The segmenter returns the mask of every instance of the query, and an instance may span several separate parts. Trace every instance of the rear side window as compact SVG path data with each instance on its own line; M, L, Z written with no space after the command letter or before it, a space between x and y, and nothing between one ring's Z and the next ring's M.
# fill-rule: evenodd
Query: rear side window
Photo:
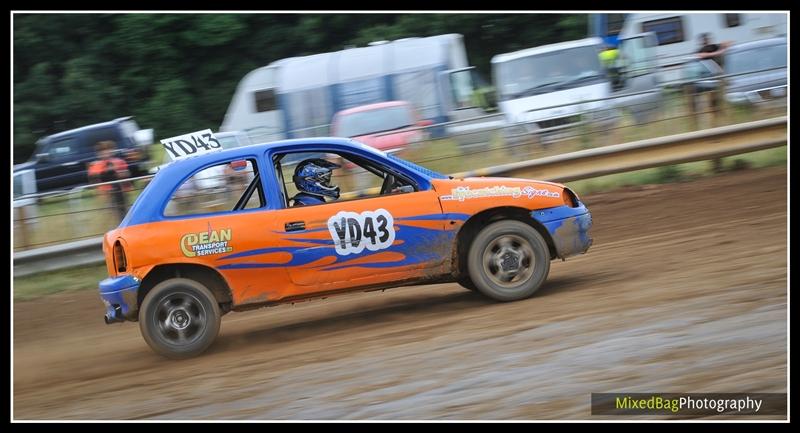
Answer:
M664 45L681 42L685 40L682 18L679 16L674 17L648 21L642 23L642 32L653 32L657 34L658 45Z
M267 89L254 92L256 112L262 112L271 111L275 110L277 106L276 101L274 89Z
M725 26L729 28L732 27L736 27L741 25L740 14L734 13L730 14L723 14Z
M213 165L198 171L188 179L175 191L167 204L164 212L164 216L186 216L233 211L239 203L242 209L250 209L263 207L265 202L259 179L255 161L251 159L234 161Z
M46 146L45 150L54 161L64 161L71 160L81 154L78 138L74 137L69 137L56 140L53 141Z

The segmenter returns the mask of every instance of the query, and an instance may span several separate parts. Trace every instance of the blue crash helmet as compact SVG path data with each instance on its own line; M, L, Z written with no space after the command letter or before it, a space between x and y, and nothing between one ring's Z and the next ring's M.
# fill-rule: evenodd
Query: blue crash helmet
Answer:
M340 188L330 184L333 169L341 168L340 165L318 158L305 160L298 164L294 173L293 180L298 191L308 194L320 197L330 197L334 199L339 199Z

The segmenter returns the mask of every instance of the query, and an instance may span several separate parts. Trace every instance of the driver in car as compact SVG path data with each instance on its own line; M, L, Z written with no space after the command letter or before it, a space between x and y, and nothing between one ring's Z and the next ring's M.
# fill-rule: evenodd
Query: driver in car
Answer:
M305 160L298 164L295 170L293 178L294 183L299 193L293 197L293 206L304 206L309 205L322 204L326 202L325 197L329 197L335 200L339 198L340 190L339 186L331 185L330 182L333 169L341 168L340 165L330 162L320 158L314 158Z

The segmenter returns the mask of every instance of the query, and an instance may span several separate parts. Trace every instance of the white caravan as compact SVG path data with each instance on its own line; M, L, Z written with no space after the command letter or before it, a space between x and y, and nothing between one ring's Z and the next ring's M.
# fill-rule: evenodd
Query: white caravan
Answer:
M335 113L348 108L379 102L395 100L409 101L423 117L436 124L480 115L484 112L472 104L473 80L474 68L468 66L462 34L446 34L437 36L374 42L367 47L351 48L340 51L279 60L250 72L241 80L231 101L220 131L245 131L256 141L261 141L329 134L329 125ZM431 134L437 135L434 127Z

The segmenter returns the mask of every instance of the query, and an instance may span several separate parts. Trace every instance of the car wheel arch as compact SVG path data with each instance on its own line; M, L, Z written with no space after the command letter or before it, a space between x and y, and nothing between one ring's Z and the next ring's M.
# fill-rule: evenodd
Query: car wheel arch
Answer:
M551 260L557 257L557 251L551 235L545 227L531 216L531 210L519 207L506 206L487 209L473 215L461 226L455 238L451 266L452 272L457 279L468 275L467 264L467 255L471 244L482 228L493 222L506 219L519 221L529 225L538 231L548 245Z
M161 282L171 278L184 278L191 279L200 283L207 287L214 295L221 308L223 314L229 311L233 300L232 293L229 284L221 274L216 270L210 267L198 264L176 263L161 264L154 267L143 278L137 294L137 305L141 306L142 302L149 291Z

